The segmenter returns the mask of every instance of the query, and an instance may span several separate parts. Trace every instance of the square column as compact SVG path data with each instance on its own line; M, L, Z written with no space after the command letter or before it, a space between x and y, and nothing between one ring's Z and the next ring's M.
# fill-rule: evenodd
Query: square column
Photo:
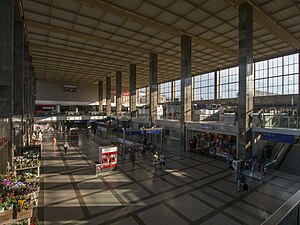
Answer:
M299 117L300 115L300 82L298 82L298 94L297 109L297 117ZM298 72L299 70L298 76L298 80L300 80L300 49L298 52L298 63L299 61L298 66Z
M32 115L34 111L33 106L34 105L33 100L34 93L33 92L33 82L34 74L32 62L31 58L29 64L29 68L28 85L28 91L29 89L28 96L29 106L28 113Z
M106 115L109 116L111 115L111 77L106 77Z
M149 56L149 78L150 96L150 111L149 109L150 116L149 114L151 126L153 126L153 121L157 119L157 112L158 94L157 75L157 69L158 57L156 53L150 53Z
M12 106L13 100L13 73L14 51L14 1L10 0L2 0L0 6L0 66L0 118L7 118L11 117L13 108Z
M22 22L15 22L14 25L14 85L13 83L14 91L13 110L13 114L16 115L22 115L23 113L24 99L24 69L23 65L24 63L24 26Z
M99 109L98 108L99 112L103 112L103 81L98 81L98 95Z
M192 48L191 44L192 44L190 36L183 35L181 38L181 104L180 102L181 108L181 116L180 120L181 126L181 144L185 151L187 150L187 145L185 123L187 121L191 121L191 113L192 91L192 85L191 64L192 61L191 56L192 52Z
M129 67L129 79L130 99L129 104L131 115L132 116L133 116L133 112L136 112L136 65L134 64L130 64Z
M121 116L122 112L122 73L119 71L117 71L116 74L116 108L117 116Z
M253 109L254 86L253 63L253 9L248 3L244 3L239 6L239 90L238 113L238 146L237 144L238 156L239 158L243 157L247 157L251 155L252 141L252 131L249 120L251 120Z
M29 69L30 65L29 58L29 53L28 46L29 45L25 44L24 49L24 78L23 76L24 82L24 114L26 114L26 116L29 112L29 85L28 87L29 81Z

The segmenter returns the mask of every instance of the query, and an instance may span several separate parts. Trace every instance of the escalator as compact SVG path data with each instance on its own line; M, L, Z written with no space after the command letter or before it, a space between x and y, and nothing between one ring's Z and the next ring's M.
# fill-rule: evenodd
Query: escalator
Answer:
M300 176L300 143L295 143L297 144L292 145L290 149L286 155L280 166L278 170L282 172L283 172L295 175Z

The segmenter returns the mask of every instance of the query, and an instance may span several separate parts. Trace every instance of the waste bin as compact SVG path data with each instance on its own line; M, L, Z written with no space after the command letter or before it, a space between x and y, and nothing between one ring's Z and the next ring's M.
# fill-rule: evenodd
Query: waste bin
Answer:
M101 174L102 170L102 169L101 165L102 167L101 163L97 162L94 162L95 168L95 175L97 175Z

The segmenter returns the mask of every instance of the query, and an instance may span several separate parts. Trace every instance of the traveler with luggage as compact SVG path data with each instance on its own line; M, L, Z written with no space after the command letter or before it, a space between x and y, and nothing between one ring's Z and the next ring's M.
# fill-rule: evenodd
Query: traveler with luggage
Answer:
M246 191L248 190L248 186L246 182L246 178L242 170L240 168L239 171L237 175L237 181L236 179L237 188L237 192L240 192L242 189L242 191Z

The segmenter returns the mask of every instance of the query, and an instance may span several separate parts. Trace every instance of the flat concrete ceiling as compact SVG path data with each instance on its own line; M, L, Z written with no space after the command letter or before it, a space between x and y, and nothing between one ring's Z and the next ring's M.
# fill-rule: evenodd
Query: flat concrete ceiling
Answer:
M105 81L106 76L112 77L112 85L115 86L116 71L121 71L123 86L129 87L129 63L137 64L137 88L148 86L149 82L149 53L153 52L158 54L158 83L180 79L180 44L181 36L185 34L191 36L193 44L192 53L192 74L194 75L218 69L238 65L239 26L238 5L246 1L253 6L254 26L254 59L257 60L280 55L300 49L300 2L293 0L153 0L24 0L19 0L24 17L32 60L37 79L63 83L88 84L96 84L99 79Z

